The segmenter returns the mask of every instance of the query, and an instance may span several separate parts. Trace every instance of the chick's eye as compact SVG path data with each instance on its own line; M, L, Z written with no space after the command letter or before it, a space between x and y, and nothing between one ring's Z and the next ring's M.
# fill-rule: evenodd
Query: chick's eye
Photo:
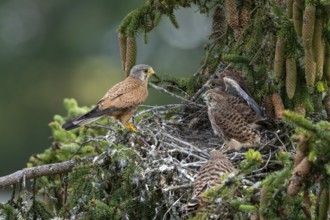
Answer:
M148 73L148 70L146 69L145 68L144 73Z

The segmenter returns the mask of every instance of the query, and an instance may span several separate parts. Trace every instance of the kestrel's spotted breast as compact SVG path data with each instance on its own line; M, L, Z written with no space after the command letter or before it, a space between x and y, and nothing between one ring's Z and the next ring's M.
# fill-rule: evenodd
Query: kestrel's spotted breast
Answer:
M208 110L208 114L214 133L223 138L229 147L236 149L240 149L243 145L245 147L257 145L260 141L260 136L258 132L250 126L248 121L244 115L241 110L238 110L233 107L233 104L228 103L227 98L225 93L220 93L213 89L206 92L205 96L205 100L207 104Z

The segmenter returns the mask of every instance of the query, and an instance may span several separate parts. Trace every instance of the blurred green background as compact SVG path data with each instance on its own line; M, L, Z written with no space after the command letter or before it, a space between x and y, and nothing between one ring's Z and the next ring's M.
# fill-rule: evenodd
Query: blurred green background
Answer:
M132 10L145 4L143 0L78 0L1 0L0 5L0 131L1 160L0 176L4 175L24 167L30 155L41 152L50 146L51 140L48 125L54 114L65 114L62 102L65 97L74 97L80 105L91 105L96 103L113 84L124 79L124 75L120 67L119 52L116 29L125 15ZM148 44L144 44L142 35L138 39L138 63L145 63L153 66L158 74L169 74L187 76L193 74L198 68L203 55L203 46L207 41L210 33L211 19L205 15L198 14L196 7L175 12L181 29L175 29L166 17L163 17L160 26L150 33ZM146 104L162 104L174 101L167 96L161 99L157 98L162 94L150 88L150 95Z

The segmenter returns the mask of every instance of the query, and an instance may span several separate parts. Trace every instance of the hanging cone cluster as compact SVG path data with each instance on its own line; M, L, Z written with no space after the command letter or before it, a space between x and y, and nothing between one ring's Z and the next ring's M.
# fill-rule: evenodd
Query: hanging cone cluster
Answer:
M239 26L235 29L234 30L235 37L236 39L241 36L242 33L248 24L250 20L250 15L248 10L245 6L240 13L239 18Z
M297 194L301 188L306 178L306 177L310 172L312 165L313 164L309 161L307 156L305 156L302 160L294 169L292 173L292 175L290 179L290 183L288 187L288 194L292 196L297 195Z
M325 9L328 8L324 5L320 6L313 1L295 0L288 0L286 2L288 18L293 18L291 19L287 19L287 23L283 22L283 25L278 33L278 38L276 44L273 64L275 80L282 85L285 85L286 93L289 99L289 106L290 105L294 104L294 110L302 115L306 115L306 110L313 110L314 104L305 99L301 100L299 96L295 96L298 79L298 75L301 73L300 64L303 64L306 85L314 88L317 82L326 78L329 85L330 81L330 48L325 40L326 34L325 23L330 21L330 5L329 8L329 16L324 16ZM300 52L301 45L303 48L303 54ZM296 58L294 59L290 58L291 56ZM292 32L293 28L295 33ZM294 103L299 103L298 105Z
M312 86L314 85L316 76L316 64L314 60L313 51L311 50L305 50L304 65L305 63L305 73L306 81L307 85Z
M298 193L302 186L304 182L306 177L309 173L311 169L312 165L312 164L308 159L308 144L310 137L305 134L300 133L293 135L293 139L297 144L296 153L294 162L294 166L290 180L290 183L288 187L288 194L292 196L296 195Z
M324 18L320 17L316 19L315 23L315 27L313 41L314 57L316 64L316 74L318 80L322 79L323 75L323 70L325 54L325 43L322 35L323 29L323 19Z
M275 91L272 95L271 100L272 98L272 103L274 108L275 114L275 118L277 119L281 119L283 118L283 114L285 109L284 110L284 105L282 99L278 93L276 92Z
M300 37L302 34L303 16L303 7L302 3L299 0L295 0L293 4L293 17L294 27L296 32Z
M246 27L250 20L250 13L248 9L248 7L243 6L240 12L239 11L237 5L237 1L235 0L226 0L226 19L228 23L228 24L234 31L235 40L239 38ZM253 4L248 2L247 2L246 4Z
M235 30L236 29L239 27L239 16L237 7L237 3L236 0L226 0L226 19L228 23L228 24L231 28Z
M272 118L275 118L275 111L272 100L270 96L265 96L263 100L263 107L264 105L266 115L267 115Z
M305 50L309 50L312 49L312 45L314 32L315 22L315 12L316 10L314 5L310 4L308 4L305 9L303 16L303 20L302 33L302 37Z
M295 93L296 87L297 78L297 74L296 59L293 57L287 57L286 60L286 92L289 98L292 99Z
M277 81L279 81L283 78L284 74L285 53L284 48L285 50L285 42L283 38L278 38L276 44L274 62L274 70L275 76Z
M223 9L222 8L218 6L215 10L212 19L212 37L216 39L220 38L221 37L225 34L227 30L227 26L225 13Z
M126 45L127 46L126 55L125 72L126 76L128 76L132 67L136 64L137 50L136 38L133 36L129 36L128 38L127 36Z
M119 44L120 56L121 61L122 69L125 70L126 58L126 38L123 33L119 32L118 33L118 40Z
M292 137L293 139L297 144L297 148L296 155L294 161L294 167L298 166L301 162L306 156L307 151L308 147L308 140L309 140L308 136L307 136L303 134L297 134Z
M292 18L293 12L293 4L294 0L286 0L286 5L289 19L290 18Z
M132 67L136 64L137 48L136 40L134 36L125 37L125 36L123 33L119 32L118 35L119 47L120 51L120 55L122 67L125 73L126 77L130 74L130 71Z

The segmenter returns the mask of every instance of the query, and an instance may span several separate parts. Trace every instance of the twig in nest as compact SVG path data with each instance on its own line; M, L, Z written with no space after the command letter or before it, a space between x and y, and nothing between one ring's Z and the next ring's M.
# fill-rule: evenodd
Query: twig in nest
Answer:
M173 143L168 143L164 142L164 146L166 144L172 147L173 147L175 148L167 151L172 152L178 152L186 154L189 156L191 156L197 158L201 160L206 160L206 159L195 154L191 152L186 150L186 149L179 146Z
M181 199L184 195L184 194L179 198L177 199L165 213L163 217L163 220L168 219L166 217L169 212Z
M265 169L265 167L266 169L272 156L272 152L270 150L268 159L266 163L266 164L262 167L258 169L253 171L252 173L257 173Z
M183 98L183 97L173 93L169 91L164 88L158 86L150 82L149 81L149 85L155 89L161 92L169 95L184 102L188 104L197 106L201 107L205 107L203 105L197 104L194 102L190 101L187 99Z
M169 105L153 106L151 108L141 111L134 116L135 117L139 117L147 113L159 110L166 110L178 108L183 108L187 105L183 104L167 104Z
M188 102L190 101L186 99L167 90L166 89L156 85L150 82L149 81L149 85L153 88L161 92L169 95L184 102Z
M190 147L192 149L200 153L208 158L210 156L202 150L201 150L197 147L191 144L190 143L183 140L177 138L165 132L163 132L162 135L163 135L171 139L172 139L177 142L185 145Z
M170 186L163 189L164 192L171 191L173 191L183 189L191 188L193 185L194 184L191 183L182 185Z

